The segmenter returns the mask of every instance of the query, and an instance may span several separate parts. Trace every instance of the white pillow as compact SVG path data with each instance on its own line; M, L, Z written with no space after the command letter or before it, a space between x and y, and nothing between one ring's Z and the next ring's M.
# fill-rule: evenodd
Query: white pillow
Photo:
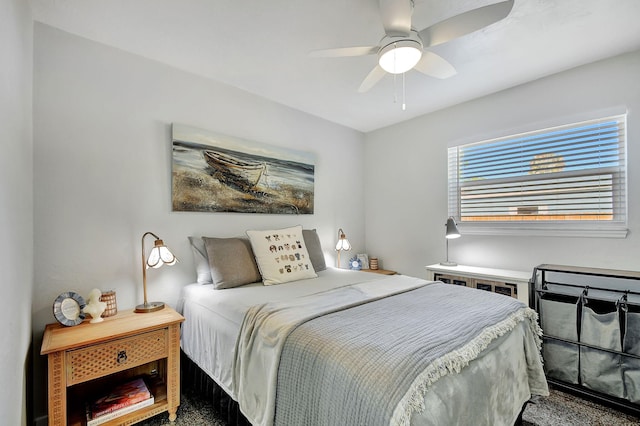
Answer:
M194 264L196 268L197 283L202 284L210 284L213 282L207 253L204 241L200 237L196 237L188 236L194 257Z
M317 277L308 253L303 236L302 225L288 228L262 231L252 230L247 231L257 263L265 285L270 285Z

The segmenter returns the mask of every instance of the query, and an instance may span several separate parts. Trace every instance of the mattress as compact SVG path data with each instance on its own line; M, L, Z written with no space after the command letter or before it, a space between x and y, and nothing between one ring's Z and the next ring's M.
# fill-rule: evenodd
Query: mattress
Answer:
M268 287L257 283L231 289L213 290L212 285L192 284L185 287L178 308L186 318L182 330L181 343L183 351L193 361L234 399L238 400L238 386L234 378L234 360L237 356L237 343L247 311L253 306L268 303L276 303L313 296L344 287L352 287L373 298L388 292L390 286L396 291L429 283L421 279L405 277L390 277L378 274L330 268L318 273L318 278L303 280ZM496 339L458 374L446 375L434 383L424 397L424 409L413 413L410 424L417 425L455 424L486 425L513 424L522 406L533 393L544 395L548 393L541 365L538 348L525 322L519 324L510 332ZM258 424L272 424L269 420Z

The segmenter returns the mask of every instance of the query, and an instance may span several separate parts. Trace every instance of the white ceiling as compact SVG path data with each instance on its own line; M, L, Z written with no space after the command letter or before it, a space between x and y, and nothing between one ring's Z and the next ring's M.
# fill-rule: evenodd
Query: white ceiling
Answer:
M312 58L307 55L313 50L337 47L376 45L384 34L376 0L30 0L34 19L65 31L228 84L299 110L363 132L367 132L593 61L640 49L640 0L517 0L511 13L504 21L432 49L456 67L458 74L446 80L438 80L413 71L406 73L406 110L402 111L402 80L389 75L367 93L357 93L360 83L377 62L376 56L340 58ZM413 26L419 30L454 15L492 3L497 0L415 0Z

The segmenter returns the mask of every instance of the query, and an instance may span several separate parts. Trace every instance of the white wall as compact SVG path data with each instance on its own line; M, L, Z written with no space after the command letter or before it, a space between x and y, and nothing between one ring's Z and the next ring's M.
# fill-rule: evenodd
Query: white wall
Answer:
M3 325L3 331L0 335L0 412L2 416L0 423L10 425L27 425L27 404L26 400L27 372L29 365L29 346L31 339L31 307L33 284L33 173L32 112L32 55L33 51L32 22L28 3L22 0L0 1L0 50L2 57L0 73L0 144L2 151L0 158L0 233L2 240L0 247L0 283L2 289L3 305L0 311L0 321Z
M639 270L640 230L640 172L636 166L640 163L640 51L577 68L367 134L366 141L365 185L367 248L370 255L379 255L385 267L425 278L424 266L442 261L445 257L444 224L447 217L447 146L536 129L537 125L565 124L598 111L623 107L628 109L628 152L629 234L626 239L590 238L514 237L466 235L450 243L450 259L463 264L529 271L538 264L550 263L635 270Z
M151 231L160 236L181 261L178 265L148 272L149 299L165 301L174 306L184 285L195 281L192 256L187 239L188 235L229 236L243 235L246 229L266 229L300 224L318 229L328 262L332 264L338 226L343 228L356 248L364 249L363 194L353 194L350 188L363 186L363 134L282 106L233 88L109 47L86 40L41 24L35 24L34 68L35 262L34 331L40 334L45 324L54 321L51 311L54 299L62 292L73 289L85 297L92 288L116 289L118 309L132 308L142 301L140 238L145 231ZM302 216L219 213L171 212L171 122L182 123L237 137L315 153L315 214ZM35 409L39 416L46 411L41 401Z

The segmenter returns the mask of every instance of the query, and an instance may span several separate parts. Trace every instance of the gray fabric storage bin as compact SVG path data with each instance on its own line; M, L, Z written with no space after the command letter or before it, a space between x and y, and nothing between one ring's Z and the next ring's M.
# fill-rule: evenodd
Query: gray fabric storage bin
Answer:
M606 349L621 351L621 336L619 314L615 302L595 301L590 301L582 307L582 318L580 338L580 342Z
M567 340L578 341L577 329L578 297L571 297L555 295L545 295L540 298L539 305L541 326L544 333L548 336L556 337Z
M640 359L634 358L622 355L622 378L624 381L625 399L627 399L635 404L640 403Z
M574 384L579 384L579 350L578 345L544 337L542 348L545 372L547 377Z
M580 374L582 385L590 389L609 395L620 398L625 398L624 384L622 378L622 362L621 355L611 353L583 346L580 349Z
M640 307L629 305L628 311L626 314L626 324L623 345L623 350L624 352L640 356Z
M623 378L625 389L625 398L634 403L640 403L640 360L632 357L622 356L622 366Z

